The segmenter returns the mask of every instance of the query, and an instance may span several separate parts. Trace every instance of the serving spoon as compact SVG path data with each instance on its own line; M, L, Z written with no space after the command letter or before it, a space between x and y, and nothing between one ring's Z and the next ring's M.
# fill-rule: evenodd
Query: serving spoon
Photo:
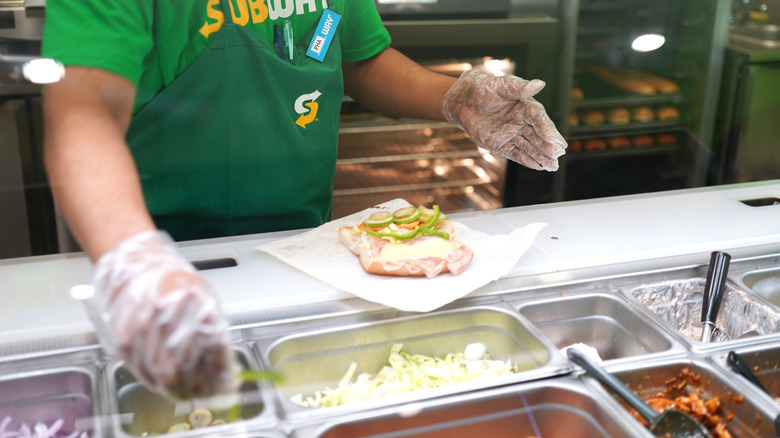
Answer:
M616 393L642 416L648 421L650 431L656 436L667 436L671 438L706 438L711 436L703 425L684 412L674 409L668 409L659 414L640 397L627 387L618 378L607 372L594 361L589 358L583 353L575 348L569 348L566 353L571 361L585 369L591 375Z

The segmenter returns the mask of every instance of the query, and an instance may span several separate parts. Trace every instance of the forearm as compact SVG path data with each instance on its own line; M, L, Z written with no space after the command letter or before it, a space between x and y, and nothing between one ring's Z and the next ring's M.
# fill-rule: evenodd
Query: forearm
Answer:
M457 78L436 73L416 63L392 48L388 48L379 54L366 60L353 63L344 63L345 93L368 108L388 115L436 120L444 120L441 110L441 99Z
M137 172L131 155L124 140L132 107L133 86L119 78L108 78L119 83L106 83L105 72L82 69L70 72L62 83L46 87L44 103L45 116L47 129L44 150L45 163L55 198L74 236L90 257L95 260L127 237L155 227L145 205Z

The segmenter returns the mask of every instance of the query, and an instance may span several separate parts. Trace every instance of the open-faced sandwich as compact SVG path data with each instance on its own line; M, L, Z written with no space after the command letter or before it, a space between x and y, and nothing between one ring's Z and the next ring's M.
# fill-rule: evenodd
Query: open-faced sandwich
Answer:
M359 256L361 265L366 272L374 274L400 276L425 276L432 278L443 272L449 272L454 275L458 275L468 266L474 255L473 250L461 242L454 240L455 232L452 222L434 205L432 209L421 206L416 208L412 206L401 208L394 212L382 211L373 214L363 222L353 227L344 227L339 229L339 239L351 252Z

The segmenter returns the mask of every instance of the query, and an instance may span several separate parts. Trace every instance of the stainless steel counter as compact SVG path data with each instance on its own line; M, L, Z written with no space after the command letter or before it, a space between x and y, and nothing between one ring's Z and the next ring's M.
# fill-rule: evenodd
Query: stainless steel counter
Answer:
M729 429L736 436L767 436L776 433L772 422L780 413L780 404L730 371L723 361L727 351L738 350L760 369L780 348L780 203L780 180L453 215L451 219L493 235L533 222L548 222L532 248L508 275L439 310L425 314L401 312L357 299L323 284L257 250L257 245L301 232L295 231L182 243L182 251L194 261L233 258L238 266L202 272L215 287L231 319L236 350L245 367L280 370L290 377L282 383L250 385L229 402L240 404L245 420L185 433L189 436L283 437L426 436L423 432L449 436L508 436L508 431L549 436L586 431L593 436L625 437L650 436L613 396L556 352L567 344L586 343L599 351L606 367L637 391L649 395L686 369L702 377L695 390L703 397L719 397L725 411L735 414ZM89 280L90 266L82 254L14 259L0 263L0 287L5 293L0 319L0 415L30 416L42 404L66 419L66 428L88 428L94 436L132 436L182 420L189 410L215 401L167 402L140 387L119 361L106 356L96 344L81 308L66 295L69 287ZM310 394L317 388L337 386L350 361L359 362L359 372L375 373L393 344L400 343L413 354L442 355L460 351L473 342L483 342L494 359L515 361L519 366L517 374L327 408L304 408L289 400L296 393ZM703 344L668 319L668 307L693 304L712 250L727 250L733 257L728 282L730 292L740 295L736 305L725 300L721 323L726 330L737 320L761 318L758 337ZM780 396L780 375L770 367L761 373L776 398ZM749 308L762 311L743 315L737 309ZM661 302L646 301L648 296L660 296ZM669 293L647 295L660 288Z

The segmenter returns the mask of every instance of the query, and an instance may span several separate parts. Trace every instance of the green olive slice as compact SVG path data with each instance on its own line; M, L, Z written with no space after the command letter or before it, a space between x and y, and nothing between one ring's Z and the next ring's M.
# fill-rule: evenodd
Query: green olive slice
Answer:
M420 217L420 213L418 209L414 207L408 206L410 207L405 207L398 210L393 213L393 219L396 224L406 224L418 220Z
M372 214L364 223L366 227L384 227L388 225L392 224L394 219L393 214L387 211L381 211Z

